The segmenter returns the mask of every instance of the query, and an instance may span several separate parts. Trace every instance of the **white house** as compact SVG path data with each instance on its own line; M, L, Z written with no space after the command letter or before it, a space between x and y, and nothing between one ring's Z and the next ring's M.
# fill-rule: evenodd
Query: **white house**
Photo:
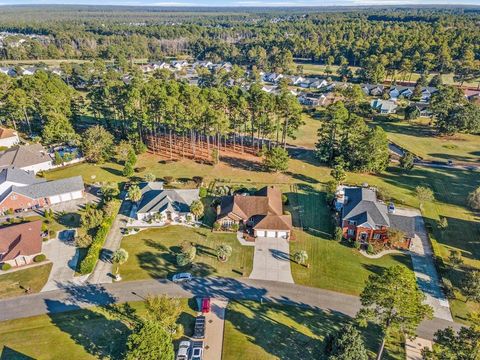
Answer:
M43 146L38 143L27 145L17 145L4 151L0 152L0 169L12 167L35 173L52 169L54 167L52 159Z
M376 110L382 114L390 114L395 113L398 106L394 101L389 100L375 99L376 100L372 100L371 105L372 108Z
M4 147L9 148L19 143L20 141L17 132L11 129L4 128L0 128L0 147Z
M33 173L12 167L8 168L0 169L0 197L11 190L14 185L18 187L31 185L37 183L47 181L44 179L39 178L37 179Z

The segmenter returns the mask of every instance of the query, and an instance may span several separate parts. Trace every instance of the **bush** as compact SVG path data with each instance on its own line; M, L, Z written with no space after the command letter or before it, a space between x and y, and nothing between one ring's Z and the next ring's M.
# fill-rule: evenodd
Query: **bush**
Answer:
M213 224L213 228L216 232L217 231L221 228L221 224L217 221L216 220Z
M86 257L81 261L80 268L80 274L88 274L92 272L97 262L102 248L115 218L115 215L112 216L105 219L100 226L96 234L93 239L92 243L89 248ZM116 209L113 213L117 213L120 207L120 202L115 200Z
M204 178L200 176L195 176L191 179L195 182L198 187L202 185L203 184Z
M171 184L174 180L174 177L170 176L165 176L164 179L165 184L167 185Z
M354 246L356 249L360 249L361 245L359 241L354 241Z
M37 255L33 258L33 261L36 263L42 262L46 260L46 256L43 254L39 254Z
M199 190L199 197L201 198L205 198L208 194L208 190L206 188L202 187Z
M374 253L374 249L372 245L370 244L368 244L367 251L368 254L372 254Z
M284 205L288 205L288 202L289 200L287 196L288 195L282 194L282 202Z
M239 229L239 224L235 223L231 226L231 230L235 232L237 232Z
M1 269L4 271L10 270L12 266L8 263L4 263L4 265L3 263Z
M342 228L338 227L336 227L334 231L334 240L335 240L339 242L342 240L343 236L343 232Z

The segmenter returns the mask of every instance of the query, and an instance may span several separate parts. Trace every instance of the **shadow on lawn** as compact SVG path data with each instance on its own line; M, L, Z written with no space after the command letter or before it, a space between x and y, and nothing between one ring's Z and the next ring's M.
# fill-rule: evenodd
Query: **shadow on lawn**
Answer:
M5 346L1 350L0 356L0 360L35 360L35 358L28 356L17 351L9 347Z

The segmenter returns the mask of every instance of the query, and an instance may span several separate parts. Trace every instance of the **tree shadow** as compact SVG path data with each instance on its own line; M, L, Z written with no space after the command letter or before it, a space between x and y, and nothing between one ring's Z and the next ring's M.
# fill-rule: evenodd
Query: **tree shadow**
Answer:
M232 167L237 168L248 171L261 172L265 172L263 165L259 162L254 161L235 157L225 156L221 156L220 160L225 163Z
M121 170L103 166L101 169L111 174L116 176L123 177L123 174Z
M68 228L76 228L80 227L80 214L72 212L70 213L59 213L55 214L56 220L59 224Z
M290 172L292 171L288 171L284 173L287 175L288 175L297 180L305 182L312 184L318 184L319 182L318 180L310 176L308 176L303 174L295 173Z
M0 360L35 360L35 358L26 355L7 346L4 346L1 352L0 356Z

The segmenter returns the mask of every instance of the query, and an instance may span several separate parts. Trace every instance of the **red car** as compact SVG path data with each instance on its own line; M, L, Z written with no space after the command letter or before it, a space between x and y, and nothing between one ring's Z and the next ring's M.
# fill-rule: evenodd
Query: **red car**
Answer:
M202 301L201 310L202 308L202 313L209 313L210 311L210 298L203 298Z

